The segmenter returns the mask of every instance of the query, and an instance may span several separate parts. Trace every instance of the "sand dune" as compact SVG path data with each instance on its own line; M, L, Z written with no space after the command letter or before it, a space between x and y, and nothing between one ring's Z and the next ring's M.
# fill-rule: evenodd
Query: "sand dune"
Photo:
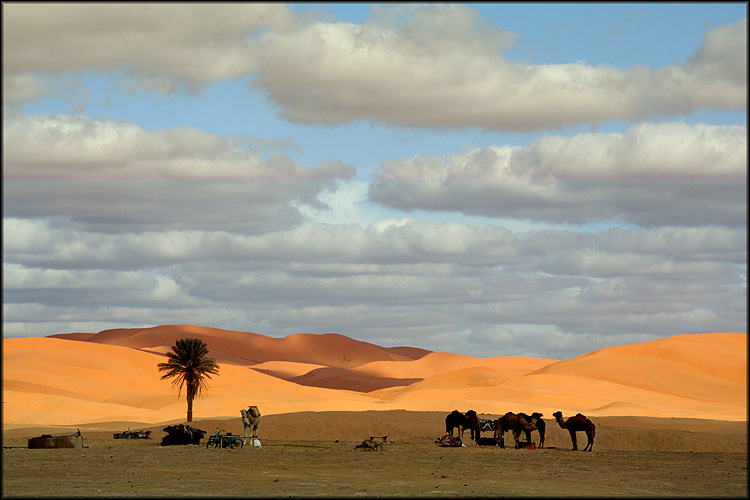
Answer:
M106 330L84 339L77 333L76 338L86 342L125 346L163 354L178 338L191 337L201 339L209 345L212 356L220 362L243 364L255 364L267 361L284 361L319 364L327 366L354 366L379 360L394 360L399 361L418 358L428 353L427 350L406 347L386 348L359 341L337 334L295 334L282 338L274 338L247 332L240 332L188 325L167 325L144 329L128 329ZM65 338L65 334L50 337Z
M249 404L257 404L266 415L311 411L407 410L444 412L473 409L482 415L497 416L509 411L540 411L548 417L557 409L568 415L581 412L591 416L670 417L745 421L747 408L747 334L730 333L680 335L663 340L604 349L569 360L510 357L479 358L407 347L385 348L334 334L294 334L280 340L253 333L181 325L139 329L108 330L94 334L81 333L3 340L3 428L42 425L74 425L86 422L127 421L155 424L184 419L187 405L155 368L175 340L188 336L202 338L220 365L220 374L210 379L208 396L195 401L194 418L235 418Z

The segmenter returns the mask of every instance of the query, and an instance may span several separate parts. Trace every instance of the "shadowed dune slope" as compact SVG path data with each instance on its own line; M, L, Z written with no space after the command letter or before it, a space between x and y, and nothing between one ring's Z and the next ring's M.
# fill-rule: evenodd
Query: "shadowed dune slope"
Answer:
M207 343L212 356L219 362L231 363L243 365L253 365L268 361L286 361L319 364L327 366L350 367L379 360L388 361L400 361L420 358L431 351L408 347L385 348L372 344L359 341L337 334L295 334L282 338L274 338L247 332L240 332L188 325L167 325L141 329L126 329L106 330L83 339L78 333L74 339L94 343L124 346L159 353L167 352L177 339L188 337L197 338ZM50 337L66 338L65 334Z
M593 416L670 417L746 421L747 395L747 334L729 333L681 335L657 341L607 348L566 361L518 357L479 358L407 347L384 348L335 334L295 334L278 340L258 334L184 325L61 335L3 340L3 428L38 425L73 425L83 422L127 421L153 423L184 420L186 409L184 393L179 397L168 380L161 380L156 365L165 360L164 354L177 339L190 336L203 339L220 365L220 374L208 380L208 395L195 401L194 418L235 418L241 409L255 403L265 415L312 411L412 410L444 412L473 409L482 415L499 416L508 411L540 411L548 418L558 409L567 416L580 412Z

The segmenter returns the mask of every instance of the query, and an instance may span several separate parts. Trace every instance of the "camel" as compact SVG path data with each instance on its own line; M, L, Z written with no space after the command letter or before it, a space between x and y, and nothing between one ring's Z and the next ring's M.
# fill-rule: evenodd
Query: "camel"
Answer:
M258 406L249 406L248 410L240 410L244 427L244 433L245 437L243 440L243 446L246 442L248 437L248 428L250 431L250 436L252 444L257 447L259 442L257 432L259 425L261 414L257 407Z
M464 414L463 414L457 410L455 410L447 416L445 420L446 428L446 432L449 436L453 436L453 429L458 428L460 434L463 430Z
M561 411L557 411L553 415L560 427L569 431L573 446L572 451L578 451L576 432L578 431L582 431L586 433L587 439L587 444L583 451L592 451L595 433L595 426L593 422L583 415L579 413L563 421L563 416Z
M512 412L508 412L502 417L498 419L496 426L496 433L498 433L500 440L500 446L504 449L504 436L505 432L512 431L515 443L515 448L518 449L519 447L520 436L522 432L537 430L536 426L532 424L525 418Z
M542 418L542 413L534 412L529 416L524 413L519 413L518 415L526 419L531 424L536 426L536 430L538 431L540 439L539 448L544 449L546 426L546 424ZM526 441L531 442L531 434L532 430L524 430Z
M480 435L480 428L481 430L479 419L475 411L473 410L468 410L464 416L461 432L461 438L463 434L463 430L468 428L470 431L470 440L475 440L476 444L479 445Z
M201 439L205 436L206 431L192 427L188 425L179 424L177 425L167 426L162 430L168 434L162 438L161 446L174 445L178 445L199 444Z

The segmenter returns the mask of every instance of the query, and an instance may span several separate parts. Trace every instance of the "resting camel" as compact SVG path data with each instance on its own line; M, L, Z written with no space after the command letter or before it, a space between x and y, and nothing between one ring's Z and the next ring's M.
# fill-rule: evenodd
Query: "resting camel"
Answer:
M201 439L205 436L206 431L192 427L188 425L179 424L177 425L167 426L162 430L168 434L162 438L161 446L174 445L178 445L199 444Z
M509 412L499 418L496 425L496 432L498 433L500 440L500 446L504 449L504 436L505 432L512 431L515 443L515 449L519 448L519 439L522 432L537 430L537 427L520 415Z
M587 444L583 451L592 451L595 433L595 424L583 415L579 413L573 417L571 417L564 421L563 416L561 411L557 411L553 415L560 427L569 431L573 446L572 450L574 451L578 450L577 443L576 432L581 431L585 432L587 437Z
M257 432L259 425L261 414L257 407L258 406L249 406L248 410L240 410L244 427L244 433L245 437L243 440L243 446L246 442L248 437L248 428L250 431L251 442L255 445L257 438Z
M453 429L458 428L460 434L463 430L464 414L463 414L457 410L455 410L447 416L445 420L446 428L446 434L453 436Z
M540 437L540 442L538 447L542 449L544 448L546 427L546 424L542 418L542 413L534 412L529 416L524 413L519 413L518 415L524 418L533 425L535 425ZM531 430L524 430L526 441L531 442Z
M464 430L468 428L470 431L470 440L475 440L476 444L479 445L480 435L480 424L478 416L474 410L468 410L464 416L463 424L463 429L461 429L461 436Z

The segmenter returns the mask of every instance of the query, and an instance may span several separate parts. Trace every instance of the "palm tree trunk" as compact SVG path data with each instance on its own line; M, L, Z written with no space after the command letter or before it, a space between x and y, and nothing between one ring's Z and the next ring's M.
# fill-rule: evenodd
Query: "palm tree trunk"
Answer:
M194 399L189 396L187 398L187 422L192 422L193 412L193 400Z

